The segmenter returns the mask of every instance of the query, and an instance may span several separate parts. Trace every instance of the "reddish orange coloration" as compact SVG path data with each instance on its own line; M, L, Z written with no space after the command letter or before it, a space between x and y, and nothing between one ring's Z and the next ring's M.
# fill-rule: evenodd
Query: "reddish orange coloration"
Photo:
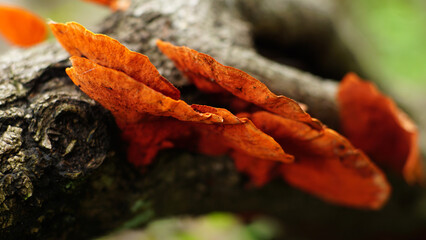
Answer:
M113 11L120 10L125 11L130 5L131 4L131 0L83 0L89 2L93 2L107 6L109 6Z
M282 165L275 162L257 158L237 151L232 154L238 170L249 173L255 185L262 185L269 181L274 175L274 170L280 173L291 184L331 202L355 207L376 209L382 206L390 194L390 187L383 173L361 152L353 147L345 138L328 128L318 128L321 124L316 120L311 119L293 100L272 94L260 81L237 69L221 65L208 55L200 53L186 47L177 47L165 42L160 41L156 43L162 51L175 62L176 66L198 86L204 91L217 93L226 90L246 101L253 103L274 113L262 111L251 114L242 114L238 115L250 118L256 126L279 142L283 149L295 156L295 163Z
M24 9L16 7L6 6L0 5L0 34L11 43L18 46L25 47L29 47L41 42L44 41L47 35L47 30L44 21L37 16Z
M113 113L118 123L129 124L136 123L147 117L146 114L157 116L170 116L182 121L193 121L209 123L221 123L225 120L221 116L210 113L200 113L181 100L175 100L164 95L148 87L144 84L133 79L122 72L101 66L85 58L75 56L71 58L74 68L66 70L76 85L92 98L99 102Z
M243 109L247 107L246 103L249 102L272 112L260 111L252 113L240 113L237 117L226 109L200 105L190 105L178 99L180 92L161 76L146 56L128 50L117 41L103 35L93 34L76 23L62 24L51 23L55 35L71 55L72 68L68 68L66 72L77 86L84 92L112 112L125 140L129 143L128 156L130 161L137 166L149 164L162 148L181 147L209 155L230 154L234 158L237 169L247 173L251 176L255 185L260 186L277 176L281 176L291 184L330 202L354 207L376 209L382 206L389 196L390 188L384 175L363 153L353 147L344 137L325 127L302 110L296 102L283 96L277 96L272 93L261 83L242 71L222 65L209 56L184 47L178 47L159 41L158 46L177 63L179 68L185 72L199 86L218 92L228 91L242 99L240 102L230 98L233 105ZM285 154L283 148L291 154ZM205 81L211 78L214 82Z
M154 65L150 62L148 57L139 53L131 51L114 39L102 34L95 34L87 30L78 23L72 22L65 24L51 22L49 24L54 35L71 56L82 56L102 66L123 72L132 78L143 83L154 90L174 99L180 99L180 92L168 81L164 77L160 75Z
M200 140L191 148L203 152L229 153L234 149L239 149L248 154L263 158L286 162L292 161L292 157L285 154L281 147L270 137L255 127L249 119L239 118L224 109L195 105L190 106L183 101L173 99L180 95L179 91L165 79L159 73L146 56L130 51L117 41L104 35L94 34L78 24L74 23L63 24L51 23L50 25L54 34L72 56L73 68L66 70L76 85L92 98L100 103L112 112L119 126L123 131L124 138L130 142L131 156L141 156L130 160L137 165L149 163L159 150L179 144L181 139L190 137ZM199 145L214 138L218 139L216 145Z
M281 165L281 164L274 161L256 158L241 152L236 151L232 153L232 157L234 160L235 166L238 171L248 174L250 177L251 183L255 186L260 187L266 184L271 180L276 177Z
M331 129L325 128L322 135L318 136L315 129L300 122L292 120L267 112L261 111L248 116L258 128L274 138L286 151L295 157L295 162L291 164L279 165L270 161L268 166L253 157L245 159L245 165L253 164L257 165L262 164L266 169L244 169L255 178L255 182L263 182L265 176L260 175L259 172L268 173L268 169L279 169L282 177L290 184L313 194L327 201L354 207L376 209L381 207L389 197L390 187L384 175L363 153L352 146L349 141ZM270 175L274 174L269 171Z
M200 89L209 92L219 92L225 90L240 98L284 117L307 123L317 129L321 129L323 125L317 120L312 118L293 100L284 96L278 96L271 92L263 83L246 73L238 69L220 64L213 58L206 54L200 53L192 49L185 47L178 47L164 41L158 40L157 45L163 53L173 60L176 66Z
M353 144L364 151L375 161L380 165L387 167L403 175L408 183L421 182L423 178L423 171L418 146L418 132L416 127L412 121L399 109L391 99L381 94L373 84L368 82L362 81L356 74L347 74L339 86L338 97L338 101L340 105L340 113L342 132Z
M84 58L75 56L71 58L73 64L72 68L67 69L67 73L77 86L84 92L112 112L119 126L124 132L123 136L133 144L138 143L139 149L145 149L146 153L131 161L138 165L150 162L158 150L176 145L174 143L189 136L196 138L216 137L226 147L227 152L236 149L257 157L286 162L292 161L292 157L285 154L281 147L270 137L255 127L251 121L245 118L238 118L225 109L215 108L207 106L195 105L190 106L181 100L175 100L164 95L131 78L122 72L101 66Z

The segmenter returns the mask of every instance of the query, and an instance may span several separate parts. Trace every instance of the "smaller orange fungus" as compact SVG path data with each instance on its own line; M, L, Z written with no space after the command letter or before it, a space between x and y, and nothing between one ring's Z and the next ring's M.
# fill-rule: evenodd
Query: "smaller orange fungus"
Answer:
M0 34L11 43L18 46L23 47L29 47L44 41L47 35L47 31L46 26L44 22L41 18L30 12L24 9L10 6L0 5Z
M131 0L84 0L84 1L97 3L103 5L110 7L113 11L120 10L124 11L125 10L130 6L131 2Z
M391 99L385 96L371 83L362 80L356 75L352 73L346 75L340 85L337 97L340 107L341 128L344 135L356 146L364 151L375 161L380 165L391 169L403 175L408 183L421 182L423 178L423 170L418 145L418 131L416 127L406 114L401 111Z

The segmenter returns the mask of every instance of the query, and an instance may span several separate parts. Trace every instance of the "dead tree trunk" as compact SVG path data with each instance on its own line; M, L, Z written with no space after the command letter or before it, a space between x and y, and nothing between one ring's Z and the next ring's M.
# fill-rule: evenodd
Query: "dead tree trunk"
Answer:
M161 152L154 164L142 174L127 163L117 129L109 113L77 89L63 71L68 66L67 55L57 43L47 43L29 50L13 51L0 58L0 235L6 239L51 238L87 238L103 234L116 228L142 224L154 218L179 214L197 214L211 211L260 212L276 216L296 231L304 231L297 224L304 220L304 226L321 232L330 237L343 237L356 224L368 227L374 237L374 227L384 226L394 233L420 229L422 217L415 207L425 193L403 186L397 189L392 204L380 213L368 213L331 206L288 187L281 181L274 182L261 189L248 188L246 177L236 172L231 160L226 157L211 157L175 150ZM280 49L321 49L309 59L298 59L297 66L327 77L334 77L359 68L351 53L335 31L332 18L333 2L328 0L227 0L134 0L128 11L114 13L95 30L117 39L131 49L147 55L162 74L180 88L184 99L190 102L204 102L203 97L194 90L155 46L155 40L159 38L180 45L185 45L209 54L224 64L234 66L250 73L267 84L274 92L288 96L308 105L310 113L331 126L338 126L337 109L334 97L337 84L281 63L289 60L270 48L270 44ZM341 230L333 232L326 222L315 222L318 215L324 219L332 217L341 224ZM414 223L409 227L395 227L396 221ZM349 214L352 222L344 224ZM331 61L338 63L332 66L325 66ZM398 195L398 191L406 191L405 195Z

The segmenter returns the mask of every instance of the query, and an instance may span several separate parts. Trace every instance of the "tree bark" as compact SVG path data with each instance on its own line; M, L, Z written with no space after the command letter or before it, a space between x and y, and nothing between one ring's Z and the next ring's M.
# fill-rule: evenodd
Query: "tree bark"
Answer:
M50 238L55 239L91 238L115 229L142 225L151 219L180 214L199 214L211 211L256 212L270 214L280 219L296 233L303 233L299 222L305 222L304 226L332 238L342 237L350 231L354 237L361 235L352 230L352 223L368 227L371 238L375 236L379 223L395 234L405 231L420 231L425 214L418 211L425 192L412 188L408 189L399 180L391 203L380 213L361 212L329 205L290 188L279 180L259 189L247 186L247 178L236 171L229 157L210 157L178 150L163 151L153 164L142 171L136 170L125 161L124 146L119 140L119 133L110 114L74 86L63 70L69 65L67 53L56 43L46 43L31 49L10 52L0 58L0 211L1 235L8 239ZM183 98L189 102L204 102L203 96L196 92L174 67L172 62L160 53L154 44L157 38L179 45L185 45L212 56L222 63L242 69L266 83L276 93L285 95L308 105L310 113L330 126L338 126L337 105L335 101L336 83L286 65L281 53L274 53L267 45L271 43L283 49L307 46L322 51L301 68L315 72L325 62L334 61L340 63L334 68L329 68L320 73L325 77L337 75L360 68L345 44L335 32L332 16L334 1L296 0L267 0L259 1L227 0L134 0L128 11L114 13L95 29L117 39L131 49L147 55L160 72L182 91ZM323 221L317 222L318 215L322 219L333 217L342 227L336 232ZM344 222L349 216L353 217L350 222ZM412 221L408 228L404 221Z

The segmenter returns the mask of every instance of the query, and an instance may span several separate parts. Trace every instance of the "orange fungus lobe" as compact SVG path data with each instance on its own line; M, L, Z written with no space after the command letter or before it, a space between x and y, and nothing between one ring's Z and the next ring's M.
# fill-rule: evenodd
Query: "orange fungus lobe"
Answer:
M157 44L161 51L170 58L181 71L199 88L208 92L219 92L219 89L223 89L244 100L250 102L267 110L288 118L307 123L317 129L321 129L322 127L319 121L310 117L299 105L298 103L291 99L284 96L278 96L271 92L263 83L246 73L238 69L231 67L222 65L209 55L201 53L186 47L179 47L175 46L170 43L158 40Z
M327 127L319 137L315 132L316 130L300 122L284 118L275 114L263 111L254 113L248 116L258 128L274 138L287 152L295 157L295 162L291 164L284 164L266 165L267 168L260 171L273 174L272 170L279 173L289 184L304 190L330 202L354 207L374 209L380 208L386 201L390 193L390 187L383 173L360 151L356 149L343 137ZM245 170L251 175L253 174L257 181L263 181L259 177L259 170L246 168ZM252 157L245 160L245 165L251 164L259 165L258 160Z
M95 34L87 30L78 23L72 22L66 24L50 22L50 26L54 35L71 56L82 56L102 66L123 72L132 78L145 84L154 90L174 99L180 99L180 92L171 83L161 76L155 66L150 62L148 57L139 53L131 51L114 39L102 34Z
M339 87L338 98L342 132L355 146L361 149L380 165L388 168L403 175L408 183L421 182L423 178L422 167L418 145L418 131L416 127L406 114L401 111L391 99L385 96L371 83L362 80L356 75L352 73L345 76Z
M0 34L7 40L11 43L18 46L25 47L29 47L38 43L44 41L47 35L47 31L46 26L44 22L41 18L26 10L21 8L9 6L0 5Z

